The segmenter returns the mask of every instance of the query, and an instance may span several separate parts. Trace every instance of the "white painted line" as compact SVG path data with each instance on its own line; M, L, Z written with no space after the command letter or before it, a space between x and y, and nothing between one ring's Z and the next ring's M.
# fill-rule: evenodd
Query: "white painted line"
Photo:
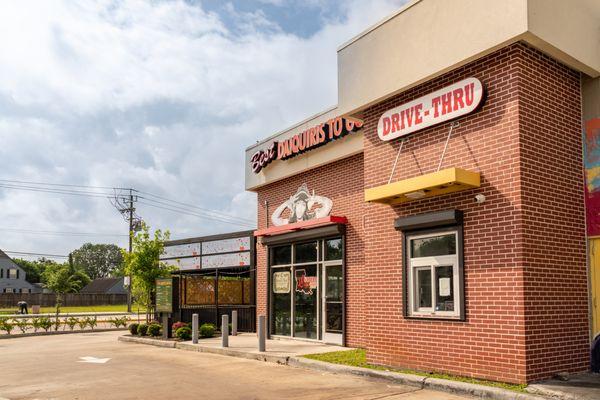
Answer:
M90 356L86 356L84 357L79 357L80 359L81 360L77 362L88 363L90 363L103 364L109 361L112 358L98 358Z

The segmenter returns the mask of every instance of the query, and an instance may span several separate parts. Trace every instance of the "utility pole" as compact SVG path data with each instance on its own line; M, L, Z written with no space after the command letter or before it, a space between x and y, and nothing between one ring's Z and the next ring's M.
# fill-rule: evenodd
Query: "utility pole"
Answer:
M127 190L129 194L118 192L115 188L115 194L111 201L113 205L122 215L129 224L128 228L129 243L128 250L131 255L133 245L132 241L134 233L141 229L142 221L141 217L135 214L135 203L137 200L137 195L133 195L135 190L132 188L119 190ZM128 283L127 302L127 311L131 313L132 297L131 289L132 285L132 281L131 276L128 276L129 284Z
M129 219L128 217L129 223L129 246L128 250L131 255L132 249L132 242L134 231L133 214L134 216L134 205L133 192L131 188L129 190ZM127 312L131 314L132 296L132 280L130 275L129 277L129 281L127 297Z

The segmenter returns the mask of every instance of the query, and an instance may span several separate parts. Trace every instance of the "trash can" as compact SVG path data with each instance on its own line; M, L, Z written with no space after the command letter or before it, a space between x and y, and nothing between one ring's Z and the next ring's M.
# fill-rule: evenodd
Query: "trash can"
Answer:
M39 305L32 305L32 314L39 314L40 312L40 310L41 306Z

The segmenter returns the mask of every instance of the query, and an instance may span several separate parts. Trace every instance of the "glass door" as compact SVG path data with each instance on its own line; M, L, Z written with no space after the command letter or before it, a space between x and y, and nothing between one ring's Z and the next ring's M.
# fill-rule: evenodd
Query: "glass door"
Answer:
M341 264L333 264L331 265L325 264L323 274L323 295L322 302L323 324L322 340L326 342L341 345L343 344L343 294L344 287L343 274L343 269Z

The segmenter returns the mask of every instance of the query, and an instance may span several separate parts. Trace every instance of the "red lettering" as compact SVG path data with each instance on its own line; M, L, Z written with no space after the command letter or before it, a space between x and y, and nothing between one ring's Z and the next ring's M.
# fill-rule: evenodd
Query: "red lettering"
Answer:
M383 117L382 121L383 123L383 136L385 136L389 134L390 132L391 123L390 122L390 118L388 117Z
M299 152L305 150L307 142L306 137L307 131L303 131L305 132L300 133L298 143L298 148Z
M438 117L439 115L439 108L440 102L440 98L439 96L432 99L432 106L434 109L434 117Z
M393 133L399 130L399 119L400 115L398 113L394 113L391 117L391 132Z
M444 115L451 112L452 110L452 92L444 94L441 96L442 106L442 115Z
M460 88L453 90L453 110L456 111L464 107L463 96L463 90Z
M324 129L324 124L321 124L318 128L318 143L320 144L324 142L326 137L326 135Z
M423 104L419 104L414 106L415 114L415 124L417 125L422 123L423 121L421 112L423 107Z
M406 110L401 110L400 115L400 128L401 130L405 129L405 128Z
M467 106L471 106L473 104L474 98L474 83L469 83L471 84L466 85L464 89L465 95L465 102Z
M410 107L405 113L407 121L407 126L410 127L412 126L413 122L413 117L414 111L413 107Z

